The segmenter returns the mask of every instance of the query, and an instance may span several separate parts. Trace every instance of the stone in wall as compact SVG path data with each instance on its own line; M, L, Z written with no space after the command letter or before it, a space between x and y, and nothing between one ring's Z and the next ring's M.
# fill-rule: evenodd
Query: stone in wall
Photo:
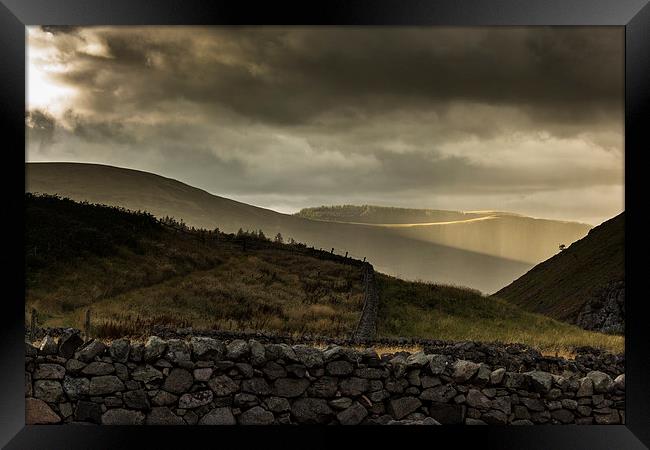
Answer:
M503 367L493 355L492 363L471 360L468 356L487 346L462 343L454 349L462 358L447 354L421 352L378 355L373 349L359 350L331 345L327 349L238 339L226 342L207 337L191 336L166 340L154 335L142 343L121 339L106 343L95 340L84 344L65 335L58 340L48 335L35 345L26 342L26 365L25 386L27 423L64 424L80 422L110 425L225 425L320 424L361 425L370 424L413 425L460 424L474 425L497 424L525 425L544 424L624 424L624 374L611 375L601 370L571 370L565 364L562 373L553 373L521 363L519 371L513 369L512 358L505 357Z

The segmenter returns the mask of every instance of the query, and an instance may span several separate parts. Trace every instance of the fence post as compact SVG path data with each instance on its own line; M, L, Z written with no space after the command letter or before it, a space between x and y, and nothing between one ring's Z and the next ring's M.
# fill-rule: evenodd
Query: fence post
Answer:
M346 250L345 257L346 259L348 257L348 253Z
M366 260L366 257L364 255L363 262L367 261Z
M334 248L331 249L331 254L335 253L334 252Z
M90 338L90 330L91 314L91 310L87 308L85 315L85 321L84 325L85 335L85 339L87 342Z
M31 313L30 334L30 339L33 341L35 338L37 323L37 312L35 308L32 308Z

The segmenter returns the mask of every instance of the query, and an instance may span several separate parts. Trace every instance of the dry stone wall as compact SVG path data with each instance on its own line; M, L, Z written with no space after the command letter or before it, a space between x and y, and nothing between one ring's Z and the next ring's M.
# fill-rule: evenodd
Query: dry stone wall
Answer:
M26 423L64 424L68 423L173 425L368 424L503 424L522 425L545 424L624 424L624 374L614 377L599 371L591 371L584 376L566 372L560 375L543 371L513 372L501 366L459 359L444 354L404 353L378 355L373 349L360 350L332 345L322 350L309 346L236 339L229 341L197 336L167 340L154 336L141 343L120 339L107 343L96 340L84 343L76 332L55 338L48 335L34 345L26 341Z

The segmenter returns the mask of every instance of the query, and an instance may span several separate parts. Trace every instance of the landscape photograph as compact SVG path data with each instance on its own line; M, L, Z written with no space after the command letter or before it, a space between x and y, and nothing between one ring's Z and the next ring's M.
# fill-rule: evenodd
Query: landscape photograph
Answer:
M26 30L25 186L25 423L61 425L600 425L625 423L625 379L624 28L610 27L424 27L29 26Z

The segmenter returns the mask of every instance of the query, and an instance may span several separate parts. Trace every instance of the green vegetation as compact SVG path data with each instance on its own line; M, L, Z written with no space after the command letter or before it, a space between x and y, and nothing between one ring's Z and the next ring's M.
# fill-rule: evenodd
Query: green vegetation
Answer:
M526 344L548 353L569 353L573 347L586 345L602 348L619 353L624 351L624 337L586 331L574 326L537 314L527 312L501 299L483 296L477 291L456 287L420 282L408 282L378 273L376 277L380 295L378 330L379 336L414 336L448 340L468 340Z
M159 220L147 213L127 211L119 208L75 202L53 196L37 196L25 194L27 234L25 246L27 282L26 314L35 307L44 326L82 326L85 309L92 307L93 327L102 334L144 333L156 324L235 330L265 329L289 333L306 333L349 335L358 320L363 298L360 267L345 259L312 250L301 244L286 245L268 240L261 231L232 234L190 228L170 218Z
M539 264L527 273L493 295L530 311L544 314L554 318L573 323L588 299L595 295L605 286L612 282L624 280L624 253L625 247L624 234L624 212L593 229L585 237L575 242L551 258Z

